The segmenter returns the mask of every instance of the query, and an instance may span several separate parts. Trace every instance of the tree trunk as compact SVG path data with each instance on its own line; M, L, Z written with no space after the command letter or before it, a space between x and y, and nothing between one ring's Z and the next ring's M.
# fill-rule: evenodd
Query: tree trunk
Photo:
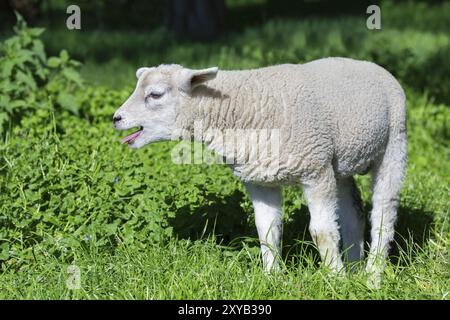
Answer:
M12 9L16 11L21 14L28 23L33 24L39 16L41 13L41 0L9 0L8 2Z
M214 39L222 30L223 28L225 12L225 5L224 0L170 0L168 3L167 18L166 22L169 29L179 36L186 36L192 39L205 41Z

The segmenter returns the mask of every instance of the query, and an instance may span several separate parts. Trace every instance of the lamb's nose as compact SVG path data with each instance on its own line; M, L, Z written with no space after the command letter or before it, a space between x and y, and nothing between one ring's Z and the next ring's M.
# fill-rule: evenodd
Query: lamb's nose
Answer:
M114 124L115 123L121 120L122 118L120 115L118 116L114 116L113 119Z

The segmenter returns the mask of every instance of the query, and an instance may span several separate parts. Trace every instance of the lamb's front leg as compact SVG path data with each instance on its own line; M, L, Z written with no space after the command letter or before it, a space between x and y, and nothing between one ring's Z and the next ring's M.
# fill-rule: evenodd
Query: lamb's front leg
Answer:
M307 201L310 213L310 224L309 229L312 237L320 253L322 261L335 272L341 271L343 266L339 250L339 246L340 236L338 222L337 210L338 192L337 194L336 180L331 166L322 172L322 174L312 181L303 184L304 194Z
M263 269L267 272L279 268L280 246L282 222L281 218L282 196L281 189L277 187L267 187L246 183L245 185L253 205L255 213L255 221L260 241L263 264Z

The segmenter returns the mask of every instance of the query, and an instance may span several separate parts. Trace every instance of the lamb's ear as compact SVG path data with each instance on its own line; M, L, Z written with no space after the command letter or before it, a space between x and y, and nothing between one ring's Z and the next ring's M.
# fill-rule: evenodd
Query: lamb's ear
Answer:
M191 90L207 81L214 79L216 76L218 71L218 67L213 67L211 68L203 69L199 70L183 69L180 75L181 79L181 89L187 92L191 91Z
M138 69L137 68L136 74L136 78L139 79L145 71L150 70L151 69L147 67L143 67Z

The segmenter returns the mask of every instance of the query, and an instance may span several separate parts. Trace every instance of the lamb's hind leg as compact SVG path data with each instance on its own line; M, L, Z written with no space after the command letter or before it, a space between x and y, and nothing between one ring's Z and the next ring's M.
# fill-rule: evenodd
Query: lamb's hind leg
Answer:
M253 205L255 213L255 221L260 241L263 264L263 268L266 272L271 271L279 267L278 261L280 254L281 226L282 228L281 216L282 198L281 189L277 187L267 187L246 183L245 185Z
M321 175L312 181L303 184L304 193L307 200L311 218L309 230L313 239L319 250L323 262L335 272L342 270L342 263L339 251L339 245L340 237L337 219L337 193L336 180L331 166L323 171Z
M406 132L401 132L389 142L382 160L376 164L373 170L373 196L372 194L373 208L371 214L371 245L368 263L366 269L372 275L369 280L373 286L378 287L380 280L380 275L385 266L385 261L387 257L390 243L394 237L394 225L396 221L397 215L398 198L404 177L406 165L407 155Z
M343 254L345 261L354 262L362 259L364 255L364 231L365 223L362 211L362 203L361 196L354 180L352 176L348 178L341 178L337 180L338 198L338 216L342 241Z

